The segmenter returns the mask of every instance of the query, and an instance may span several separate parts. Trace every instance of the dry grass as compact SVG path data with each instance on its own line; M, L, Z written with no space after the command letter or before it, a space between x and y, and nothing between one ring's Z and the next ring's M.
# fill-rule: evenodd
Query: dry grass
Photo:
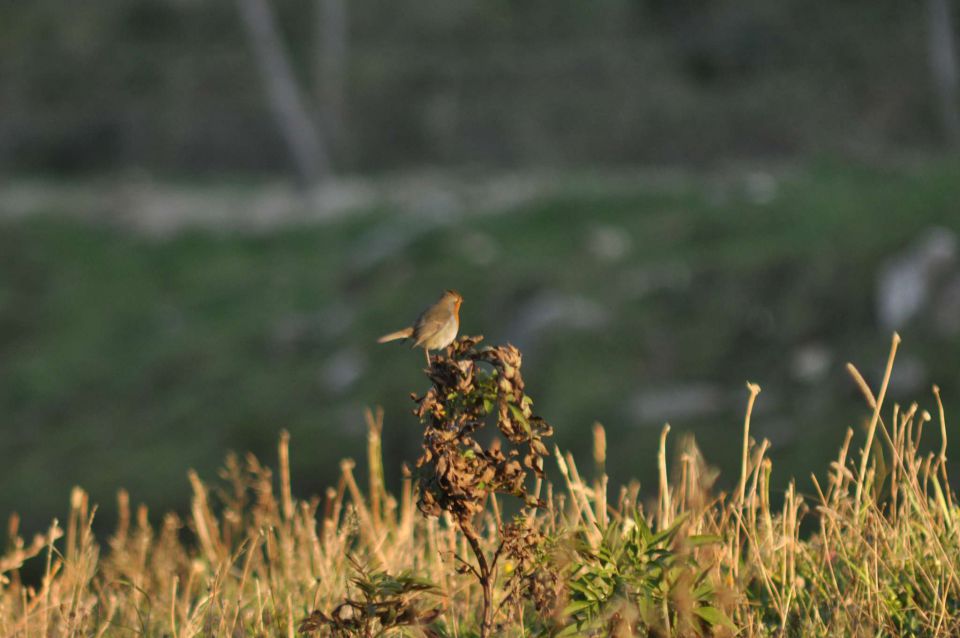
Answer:
M732 495L712 492L713 474L692 440L686 440L672 468L667 464L665 426L659 454L660 484L656 502L643 508L635 484L608 495L603 428L594 428L594 477L582 476L572 455L554 450L562 482L535 484L544 506L525 512L525 522L541 536L537 563L525 565L524 587L516 577L521 565L505 562L496 582L498 603L495 635L733 635L747 636L876 635L954 636L960 634L960 560L957 507L946 476L946 426L936 387L937 417L919 408L883 405L899 338L895 337L882 386L875 395L851 365L871 411L864 450L852 449L852 430L825 478L812 477L815 496L804 498L791 484L779 509L771 508L769 445L749 438L751 410L760 388L749 384L741 475ZM394 631L409 635L474 636L479 628L482 591L466 570L472 559L465 536L449 518L426 518L417 509L414 481L405 476L398 495L386 493L380 457L381 414L368 414L369 474L362 489L352 461L343 461L339 483L322 497L299 501L290 493L290 440L280 436L278 477L252 457L228 458L217 488L190 474L194 495L187 521L169 513L154 527L144 506L132 511L125 491L118 494L120 515L115 532L101 546L90 531L95 509L81 489L73 491L69 519L29 542L21 538L15 516L9 524L9 548L0 558L0 636L296 636L301 622L317 609L329 618L344 600L378 600L428 624L398 622ZM475 521L480 540L487 549L497 546L506 514L494 496ZM25 561L43 561L45 574L37 588L22 584L19 570ZM920 445L926 423L940 428L940 451L923 455ZM390 620L381 615L354 632L375 636ZM331 626L318 622L302 627L315 635L331 635ZM432 582L432 589L401 584ZM804 519L812 531L800 534Z

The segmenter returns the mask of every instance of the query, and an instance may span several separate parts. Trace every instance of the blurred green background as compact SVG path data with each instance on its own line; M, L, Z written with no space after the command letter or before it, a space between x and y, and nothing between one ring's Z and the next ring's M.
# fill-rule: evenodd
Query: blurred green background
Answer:
M726 485L736 476L747 379L762 385L752 433L771 441L777 487L795 475L806 492L811 472L824 473L847 427L859 431L867 410L843 368L851 360L877 384L894 329L905 337L891 395L934 411L930 384L941 384L950 416L960 394L960 271L956 235L960 230L960 106L957 102L957 9L950 0L815 2L612 0L608 2L465 2L107 0L72 5L38 0L0 5L0 518L18 510L33 528L64 512L71 484L84 485L109 513L118 486L156 511L186 507L188 467L212 479L227 450L253 451L272 466L279 430L291 431L295 490L315 494L336 480L339 458L365 456L364 406L384 406L388 482L418 453L418 431L408 394L425 390L422 355L375 337L407 324L448 286L463 293L462 331L521 347L529 393L556 430L557 443L589 464L590 425L599 420L608 428L610 472L615 484L634 477L653 488L656 443L662 423L695 435Z

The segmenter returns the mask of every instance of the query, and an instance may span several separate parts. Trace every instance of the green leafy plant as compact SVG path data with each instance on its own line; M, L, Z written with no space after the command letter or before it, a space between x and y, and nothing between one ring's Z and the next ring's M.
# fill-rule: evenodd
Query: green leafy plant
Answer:
M328 630L322 634L336 638L372 638L414 631L419 635L432 637L439 635L427 626L441 614L441 607L423 604L423 596L434 592L435 586L428 581L408 573L403 573L394 576L382 571L369 572L351 558L354 568L358 575L351 580L360 595L355 598L347 598L335 607L329 614L316 610L300 622L299 631L302 635L312 635Z
M721 540L711 536L681 536L685 517L680 517L664 530L654 533L647 525L642 515L636 512L620 525L610 525L596 547L583 534L576 541L576 560L571 564L569 579L570 600L563 613L571 620L560 635L666 635L677 632L681 635L711 634L721 626L736 631L733 622L714 604L715 590L709 578L711 567L699 567L689 550L694 547Z

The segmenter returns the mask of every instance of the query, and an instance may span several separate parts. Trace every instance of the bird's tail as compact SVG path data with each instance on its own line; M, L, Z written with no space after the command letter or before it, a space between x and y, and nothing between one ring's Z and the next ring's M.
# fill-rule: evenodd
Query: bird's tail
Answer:
M383 343L395 340L409 338L413 335L413 327L408 327L401 330L384 335L378 339L378 343Z

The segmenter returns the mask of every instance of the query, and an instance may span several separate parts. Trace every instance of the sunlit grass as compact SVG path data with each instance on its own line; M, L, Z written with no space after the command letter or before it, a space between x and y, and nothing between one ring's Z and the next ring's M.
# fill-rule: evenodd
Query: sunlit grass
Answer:
M783 496L771 494L769 443L750 438L752 406L763 399L759 386L748 384L740 475L731 494L713 490L716 476L691 438L685 438L671 464L666 453L670 427L664 427L655 463L659 477L658 498L642 504L635 482L608 494L606 431L595 426L592 458L555 449L555 482L535 486L543 503L525 514L533 552L516 564L506 560L496 575L494 635L535 635L954 636L960 629L960 514L947 477L947 425L936 387L930 412L917 405L890 405L884 401L899 339L895 337L883 383L872 391L852 364L849 369L867 401L868 446L857 450L851 429L827 475L811 477L806 495L792 481ZM187 516L152 516L121 490L117 498L119 517L110 537L97 539L90 528L96 508L81 488L73 490L69 516L32 540L24 539L15 516L9 521L7 549L0 555L0 636L231 636L379 635L473 636L478 632L482 594L477 581L466 572L474 557L460 528L447 515L430 519L418 512L416 483L406 474L396 494L386 490L381 459L382 414L367 413L369 476L358 477L354 461L342 461L338 483L320 496L300 500L291 491L291 463L312 453L281 435L276 474L252 457L229 456L217 482L189 473L193 495ZM485 549L497 547L506 512L494 497L473 524ZM930 453L920 452L923 437L938 441Z

